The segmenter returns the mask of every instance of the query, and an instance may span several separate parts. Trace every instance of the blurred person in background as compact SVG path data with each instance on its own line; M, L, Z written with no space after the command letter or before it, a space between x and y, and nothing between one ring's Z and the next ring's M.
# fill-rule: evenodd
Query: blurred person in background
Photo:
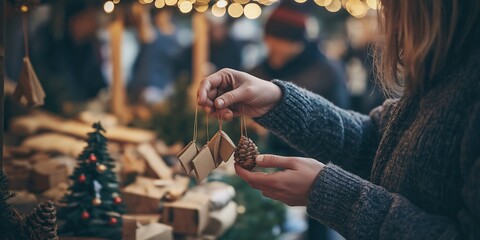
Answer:
M373 45L376 41L376 24L377 20L375 14L370 14L360 19L352 17L348 18L346 22L347 38L349 42L348 48L341 58L346 65L347 85L352 96L351 105L351 109L361 113L368 114L374 108L380 105L384 100L383 94L380 86L375 83L375 76L373 54Z
M347 89L345 75L342 73L340 64L330 60L321 52L316 42L309 39L308 33L309 27L319 27L312 24L313 19L309 19L309 15L299 5L285 1L277 8L272 12L265 25L264 32L264 41L267 48L267 57L261 64L250 71L252 75L264 80L280 79L284 81L295 83L297 85L322 96L334 104L342 108L346 109L350 107L350 96ZM282 139L271 133L267 135L267 146L268 150L284 156L303 156L303 154L292 147ZM326 239L326 228L315 220L309 218L309 224L308 235L309 239Z
M139 4L133 4L132 13L134 18L140 47L139 52L134 64L131 83L129 85L129 97L132 102L155 104L163 102L173 95L174 91L174 84L176 79L175 72L175 63L182 49L176 41L176 29L172 19L172 9L167 7L162 9L152 8L149 10L147 6Z
M58 13L46 24L40 27L31 39L31 47L30 52L32 63L45 90L46 94L45 104L44 108L59 113L63 112L64 103L71 102L82 102L96 97L99 91L107 86L100 67L102 62L101 55L99 51L99 43L96 38L96 34L99 26L97 15L98 6L90 1L79 0L71 1L65 1L65 7L62 11L64 16L59 22L63 23L63 27L57 28L54 24L56 18L63 15Z

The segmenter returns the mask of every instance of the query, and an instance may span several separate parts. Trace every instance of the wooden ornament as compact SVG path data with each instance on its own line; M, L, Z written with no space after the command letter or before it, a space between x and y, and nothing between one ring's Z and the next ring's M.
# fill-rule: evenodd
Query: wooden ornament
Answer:
M190 174L194 168L193 164L193 160L197 155L200 151L195 141L191 141L183 150L176 155L179 159L182 166L185 171L186 174Z
M213 157L210 150L207 145L206 145L193 160L194 170L198 182L200 182L203 180L216 168Z
M46 96L42 86L41 85L31 63L29 58L25 57L23 60L23 66L21 74L16 88L14 92L13 97L21 104L28 107L36 107L44 105L44 100Z
M102 202L100 198L95 198L92 200L92 204L95 206L97 206L101 205Z

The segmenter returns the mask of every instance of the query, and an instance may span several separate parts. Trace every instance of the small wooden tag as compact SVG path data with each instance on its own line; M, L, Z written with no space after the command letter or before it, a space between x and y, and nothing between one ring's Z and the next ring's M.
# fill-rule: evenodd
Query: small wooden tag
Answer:
M194 169L193 163L192 162L194 158L198 155L199 151L199 149L195 141L191 141L184 149L177 154L182 166L184 169L187 175Z
M206 144L196 157L192 160L198 183L199 182L203 180L216 168L213 157L210 150Z

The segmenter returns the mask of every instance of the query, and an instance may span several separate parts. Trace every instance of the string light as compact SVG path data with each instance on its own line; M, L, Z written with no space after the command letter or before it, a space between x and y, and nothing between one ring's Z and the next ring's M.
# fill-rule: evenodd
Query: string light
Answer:
M188 13L192 10L193 6L191 2L187 0L185 0L180 3L178 7L179 7L180 11L183 13Z
M165 0L156 0L154 4L156 8L161 8L165 7Z
M227 9L223 8L218 7L215 3L215 6L214 4L211 10L213 15L217 17L221 17L225 15L226 11L226 10Z
M220 0L215 4L220 8L225 8L228 4L229 3L225 0Z
M246 4L250 2L250 0L234 0L235 3L244 4Z
M113 1L108 1L104 3L104 11L107 13L112 13L114 11L115 5Z
M350 14L355 17L360 18L365 16L368 10L367 6L363 5L365 4L359 0L348 0L345 5L345 7Z
M143 0L145 4L149 4L153 2L153 0Z
M261 14L262 11L259 5L255 3L248 3L244 8L244 15L249 19L254 19L258 18Z
M331 0L314 0L315 3L319 6L320 6L324 7L328 5L333 1Z
M305 0L295 0L295 2L300 3L304 3L307 1Z
M244 10L242 5L238 3L232 3L228 8L228 12L230 16L234 18L238 18L243 15L243 10Z
M207 5L195 5L194 7L196 11L202 13L206 11L207 11L209 6Z
M177 0L165 0L165 4L168 6L173 6L177 4Z
M342 5L340 1L338 0L332 0L332 2L328 5L324 7L330 12L337 12L341 9Z
M24 13L28 12L29 11L29 7L27 5L23 5L20 7L20 11Z
M366 0L367 4L370 8L375 10L378 9L378 1L376 0L367 0L367 2Z
M113 3L116 4L120 3L120 0L113 0Z

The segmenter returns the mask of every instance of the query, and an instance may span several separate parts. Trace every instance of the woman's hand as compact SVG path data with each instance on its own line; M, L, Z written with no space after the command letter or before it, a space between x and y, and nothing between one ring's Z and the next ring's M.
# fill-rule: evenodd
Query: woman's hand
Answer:
M264 196L283 202L288 205L293 206L306 206L310 190L313 183L320 171L324 169L324 164L313 159L296 157L284 157L273 155L259 155L256 160L258 166L270 168L282 168L283 170L272 173L250 172L235 164L235 169L238 175L254 188L260 190Z
M281 89L276 85L270 82L259 79L246 73L228 69L224 69L209 76L203 80L197 92L198 98L198 104L203 107L209 112L216 111L220 111L223 119L230 120L235 116L242 114L251 117L259 117L265 114L279 103L282 97Z

